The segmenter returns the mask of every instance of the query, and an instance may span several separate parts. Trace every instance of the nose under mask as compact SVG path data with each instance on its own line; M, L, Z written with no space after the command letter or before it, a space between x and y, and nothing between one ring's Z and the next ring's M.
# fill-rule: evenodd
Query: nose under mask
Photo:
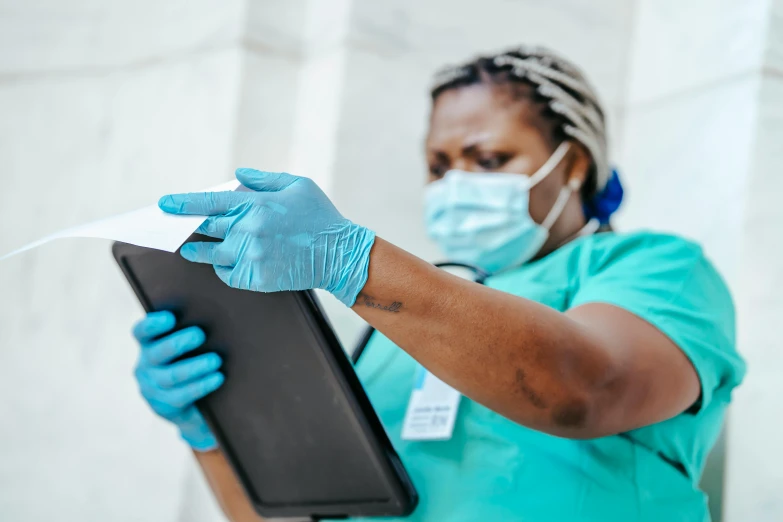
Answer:
M548 215L541 224L535 222L529 212L530 190L552 172L562 160L570 147L570 142L563 142L539 170L530 176L505 173L474 173L456 170L447 171L443 178L428 185L425 192L425 213L427 233L439 246L448 259L477 266L490 273L495 273L524 264L537 254L548 239L550 229L561 214L571 194L579 189L580 181L573 179L562 188Z

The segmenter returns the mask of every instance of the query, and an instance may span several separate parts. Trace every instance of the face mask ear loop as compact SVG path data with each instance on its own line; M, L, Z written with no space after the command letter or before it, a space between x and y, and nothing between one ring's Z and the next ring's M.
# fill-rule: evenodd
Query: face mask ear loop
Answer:
M549 231L556 221L560 216L573 192L578 190L581 184L578 180L572 178L567 185L562 188L552 208L541 225L545 229Z
M551 173L558 164L563 160L571 145L569 141L563 141L558 147L541 168L536 171L529 179L529 187L533 187Z

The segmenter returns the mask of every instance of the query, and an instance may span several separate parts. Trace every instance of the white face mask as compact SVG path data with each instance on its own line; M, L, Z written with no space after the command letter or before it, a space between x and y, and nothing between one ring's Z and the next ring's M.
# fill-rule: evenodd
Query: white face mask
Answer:
M549 213L542 224L536 224L529 212L529 193L531 189L553 171L562 160L569 148L569 142L563 142L541 168L530 177L518 174L498 173L475 173L453 170L447 171L443 178L428 185L426 189L426 226L429 237L436 241L449 260L470 264L481 268L490 273L494 273L523 264L538 253L548 238L550 229L562 212L572 192L579 189L579 180L572 180L563 188Z

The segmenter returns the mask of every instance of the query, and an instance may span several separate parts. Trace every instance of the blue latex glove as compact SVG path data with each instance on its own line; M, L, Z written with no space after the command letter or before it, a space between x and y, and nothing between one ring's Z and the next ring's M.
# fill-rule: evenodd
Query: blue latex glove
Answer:
M235 176L250 191L181 194L164 196L159 203L160 209L173 214L210 216L197 232L216 238L223 239L223 243L188 243L181 248L181 255L191 261L213 264L218 276L231 287L266 292L320 288L329 291L347 306L352 306L367 280L370 252L375 236L373 232L344 218L328 198L312 180L283 173L271 173L239 168Z
M219 388L224 380L223 375L217 371L222 362L218 354L210 353L172 363L172 360L201 346L206 339L202 329L191 327L158 339L174 328L176 321L174 315L168 312L151 313L135 325L133 334L140 344L140 351L135 374L142 395L155 413L176 425L185 441L196 451L206 451L217 448L218 444L202 416L193 403Z

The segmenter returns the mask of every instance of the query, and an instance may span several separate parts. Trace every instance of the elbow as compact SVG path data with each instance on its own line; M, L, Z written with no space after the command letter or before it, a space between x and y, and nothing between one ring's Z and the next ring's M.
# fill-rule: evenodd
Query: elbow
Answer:
M574 372L562 372L559 387L560 392L552 403L549 413L549 421L557 435L574 440L587 440L618 434L617 426L624 424L617 421L624 408L624 397L628 391L628 378L623 366L611 357L605 356L596 356L584 361ZM566 379L561 378L563 374L568 375Z
M614 382L596 389L573 391L566 394L553 404L550 411L550 421L556 435L575 440L585 440L614 435L619 431L613 428L618 425L616 421L618 398L622 396L622 392L618 388L618 384Z
M572 439L591 439L604 435L602 428L605 424L604 413L605 409L602 405L601 394L585 388L565 386L562 381L552 388L550 394L534 392L530 385L521 378L522 371L517 371L517 384L522 396L525 406L516 410L509 418L520 424L560 437ZM537 412L531 419L531 411Z
M608 361L603 364L594 364L590 371L572 376L568 381L571 385L566 387L561 380L559 388L560 392L552 402L549 411L549 421L557 435L572 439L581 440L592 439L616 434L617 417L623 397L627 390L627 380L620 368Z
M517 369L515 382L517 394L525 400L527 412L515 420L520 423L560 437L579 440L592 439L614 434L611 427L617 425L613 418L617 413L618 400L624 393L623 373L609 361L592 361L591 367L569 372L559 371L551 373L537 382L532 382L524 371ZM531 411L538 410L535 421L531 423L529 415Z
M553 405L550 411L550 424L552 428L552 434L570 439L579 440L591 439L606 435L602 430L604 423L599 412L600 408L596 407L595 400L587 394L573 394L562 399Z
M582 431L590 430L594 421L592 401L587 397L583 395L572 394L572 395L564 399L553 405L550 413L553 426L560 430L579 432Z

